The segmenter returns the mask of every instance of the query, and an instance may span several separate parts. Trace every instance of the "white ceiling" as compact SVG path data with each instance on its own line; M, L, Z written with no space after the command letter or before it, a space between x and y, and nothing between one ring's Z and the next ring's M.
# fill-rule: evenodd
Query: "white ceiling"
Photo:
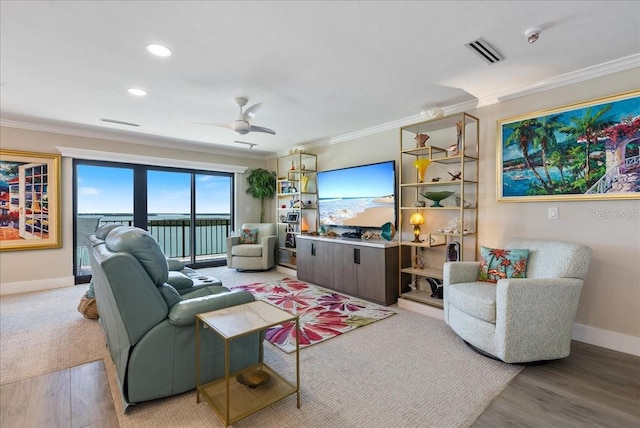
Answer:
M148 135L158 144L215 152L232 149L250 151L235 140L258 144L250 154L272 155L299 146L324 143L386 124L420 120L419 112L434 107L473 106L560 81L567 77L640 66L640 1L374 1L284 1L208 1L1 1L0 6L0 110L3 125L47 127L148 143ZM255 132L241 137L224 128L189 124L185 122L230 122L238 115L233 99L239 96L249 97L249 104L263 103L252 124L276 129L276 136ZM506 57L503 61L489 66L464 46L481 36ZM156 58L144 50L148 43L163 43L174 52L170 58ZM537 43L528 45L524 31L536 25L544 29ZM131 86L147 90L148 96L139 98L126 93ZM137 123L138 128L101 122L101 118Z

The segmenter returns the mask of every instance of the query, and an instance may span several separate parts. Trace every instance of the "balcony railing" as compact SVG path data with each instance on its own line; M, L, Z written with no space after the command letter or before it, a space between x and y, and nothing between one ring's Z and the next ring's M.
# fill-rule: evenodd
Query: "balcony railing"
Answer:
M191 227L191 221L187 218L179 219L148 219L147 224L147 229L158 241L164 253L168 257L187 259L191 257L190 245ZM196 219L195 224L195 255L197 259L212 258L226 254L226 239L230 231L230 220L222 218L210 218L206 219ZM129 226L133 225L133 219L112 219L102 218L100 224L121 224Z

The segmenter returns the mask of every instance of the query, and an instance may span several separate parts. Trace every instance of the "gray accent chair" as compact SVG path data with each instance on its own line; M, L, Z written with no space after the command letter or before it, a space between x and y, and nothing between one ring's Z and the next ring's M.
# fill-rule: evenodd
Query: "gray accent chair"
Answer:
M508 363L527 363L564 358L569 355L573 326L581 291L592 253L591 247L567 242L515 238L504 249L529 249L526 278L501 279L494 283L477 281L481 262L447 262L444 266L444 312L445 322L468 344L480 352Z
M256 244L240 244L240 236L232 236L227 238L227 264L228 268L236 269L240 271L245 270L270 270L275 264L275 254L277 241L276 232L276 225L273 223L246 223L242 225L241 229L257 229L258 233L257 237L258 241Z
M169 284L169 264L155 238L148 231L133 227L108 225L89 237L90 258L93 275L92 283L100 316L99 320L116 372L125 412L131 404L178 394L194 389L196 385L195 364L195 318L198 314L254 301L254 297L246 291L231 291L219 285L197 284L182 280L175 287ZM204 329L201 336L201 384L224 376L224 342L208 329ZM238 371L258 363L260 356L261 337L258 332L232 341L230 372Z

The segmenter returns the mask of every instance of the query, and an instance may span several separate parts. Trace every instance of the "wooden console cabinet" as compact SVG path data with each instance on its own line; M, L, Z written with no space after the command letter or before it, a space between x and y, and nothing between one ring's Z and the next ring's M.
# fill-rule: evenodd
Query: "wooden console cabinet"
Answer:
M297 273L298 279L384 305L390 305L396 303L399 290L398 283L399 267L399 246L393 243L379 242L364 242L335 238L325 238L300 235L297 242Z

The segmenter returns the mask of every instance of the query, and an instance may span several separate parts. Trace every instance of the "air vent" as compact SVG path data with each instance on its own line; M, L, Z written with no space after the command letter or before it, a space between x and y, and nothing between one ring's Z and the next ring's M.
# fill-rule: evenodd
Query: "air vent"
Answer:
M504 57L492 46L488 42L482 38L480 38L465 45L472 51L489 64L494 64L504 60Z
M122 121L110 119L102 118L100 120L104 122L112 123L122 125L132 126L135 127L139 127L140 125L138 124Z

